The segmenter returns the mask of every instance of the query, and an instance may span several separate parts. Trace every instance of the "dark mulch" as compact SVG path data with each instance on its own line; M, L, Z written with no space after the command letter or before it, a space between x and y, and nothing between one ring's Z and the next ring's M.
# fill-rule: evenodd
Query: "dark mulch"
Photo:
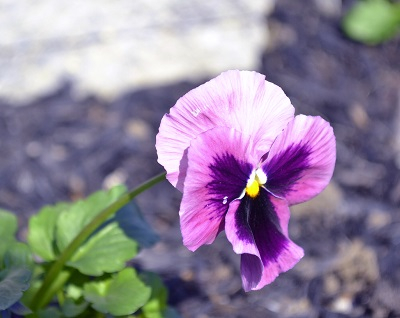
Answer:
M286 91L299 113L323 116L332 123L337 139L337 165L332 184L313 204L306 204L293 210L290 233L294 241L305 249L306 256L294 269L282 275L272 284L257 292L245 293L240 289L239 260L222 234L214 244L192 253L182 246L179 228L178 212L181 194L166 182L143 194L138 200L146 217L161 235L163 241L152 249L143 253L136 262L138 266L160 272L170 289L170 303L176 306L184 317L400 317L400 172L400 39L375 47L367 47L353 42L344 37L339 27L339 18L323 17L311 2L280 0L269 22L273 33L280 35L260 58L260 71ZM16 212L24 226L28 216L37 211L42 205L79 198L96 190L113 180L125 181L130 188L162 170L156 161L155 137L161 118L181 95L201 83L183 83L131 92L108 104L94 97L75 101L67 84L53 94L21 107L0 106L0 206Z

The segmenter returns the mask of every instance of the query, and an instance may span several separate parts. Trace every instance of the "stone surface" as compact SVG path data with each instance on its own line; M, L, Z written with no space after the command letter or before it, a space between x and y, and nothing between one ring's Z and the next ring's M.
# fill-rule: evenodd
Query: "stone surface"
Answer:
M231 1L227 0L193 1L162 0L155 2L142 0L100 1L66 1L39 0L34 2L24 0L20 1L0 0L0 97L10 102L25 102L34 97L49 93L66 81L72 82L74 91L78 96L92 94L111 99L122 93L139 87L164 84L181 80L211 77L227 69L255 69L259 67L260 56L268 41L268 30L266 26L265 15L272 9L274 0Z

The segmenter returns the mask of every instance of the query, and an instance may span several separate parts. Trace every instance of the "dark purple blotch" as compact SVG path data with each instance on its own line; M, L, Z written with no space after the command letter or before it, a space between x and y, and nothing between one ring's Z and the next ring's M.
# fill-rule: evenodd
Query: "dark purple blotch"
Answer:
M212 218L221 216L222 214L226 213L230 202L240 196L246 187L247 181L253 169L251 164L237 159L232 154L226 153L224 154L215 156L213 163L209 165L210 176L212 181L208 183L206 187L208 190L209 196L209 200L207 201L207 205L213 205L213 210L217 212L213 214ZM227 203L223 204L225 196Z
M255 243L259 251L264 266L271 262L276 261L282 251L287 246L288 240L282 232L278 217L274 207L270 199L270 194L264 189L260 187L260 192L257 197L252 198L247 195L243 197L235 215L237 228L237 237L247 243Z
M267 176L267 182L265 186L269 191L279 197L283 197L292 190L293 185L302 177L304 173L310 166L309 159L311 152L311 147L307 144L292 144L284 150L275 155L266 166L262 166Z

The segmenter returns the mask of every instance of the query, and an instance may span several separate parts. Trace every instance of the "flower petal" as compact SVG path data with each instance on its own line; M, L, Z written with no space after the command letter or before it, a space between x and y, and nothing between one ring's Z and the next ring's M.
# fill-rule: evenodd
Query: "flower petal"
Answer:
M262 278L263 266L259 252L249 225L247 221L242 219L246 217L245 215L237 215L237 211L241 203L241 200L235 200L230 204L228 212L225 219L225 230L227 238L232 244L234 252L241 255L241 276L244 290L247 291L251 290L256 287Z
M168 180L182 192L188 165L186 151L192 140L202 133L217 126L233 128L247 135L252 137L255 153L259 158L268 151L274 139L286 126L289 121L293 119L294 109L287 97L279 87L265 80L264 76L256 72L236 71L225 72L206 83L192 90L182 97L178 101L162 119L156 143L159 163L166 169Z
M241 254L241 274L243 289L247 292L251 290L255 289L261 280L263 273L264 268L261 261L259 257L251 254Z
M233 247L234 252L238 254L242 254L246 253L251 254L260 258L260 256L252 231L248 222L249 212L248 210L242 211L244 210L242 202L243 198L242 200L236 200L231 203L228 211L225 218L225 230L227 238L231 243ZM244 200L248 204L250 203L248 198ZM241 206L240 210L237 209Z
M287 239L285 246L275 258L265 263L265 256L263 259L264 266L262 276L256 287L252 288L254 290L258 290L271 283L281 273L288 271L296 265L304 255L303 249L290 240L287 235L288 231L288 225L290 214L287 202L281 199L277 199L269 195L269 199L275 211L280 223L282 233L284 234ZM268 246L260 247L260 252L262 255L268 251ZM261 228L261 233L257 234L263 243L266 239L262 236L265 236ZM264 248L266 252L263 252Z
M204 244L210 244L223 227L224 218L230 203L241 195L245 188L249 177L259 159L245 156L252 147L251 141L232 128L218 127L201 134L191 142L188 152L189 164L186 177L180 211L181 223L181 228L184 244L192 251Z
M261 279L256 286L251 288L253 290L258 290L264 287L274 281L278 277L280 273L283 273L293 268L299 261L304 255L303 249L291 241L289 240L286 247L273 262L271 262L264 266ZM241 267L243 271L243 264Z
M315 196L325 188L329 182L333 173L336 157L336 144L332 127L326 121L319 117L298 115L277 138L271 147L268 157L262 165L263 169L267 176L266 188L272 193L278 197L285 198L290 205L306 201Z
M292 242L287 236L288 231L289 211L286 200L277 199L270 195L265 189L261 189L259 195L253 199L248 196L244 196L243 199L232 202L227 213L225 223L225 228L228 240L232 243L235 252L242 255L241 271L244 290L259 289L271 282L282 272L286 271L291 268L300 260L303 255L302 249Z

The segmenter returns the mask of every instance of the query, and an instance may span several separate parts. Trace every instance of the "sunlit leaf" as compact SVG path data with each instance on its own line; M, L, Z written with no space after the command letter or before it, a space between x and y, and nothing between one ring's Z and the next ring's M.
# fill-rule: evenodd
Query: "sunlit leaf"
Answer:
M82 245L67 264L72 267L76 268L83 274L95 276L99 276L106 272L106 273L110 273L118 271L125 267L126 262L136 255L138 248L137 242L129 238L119 226L118 222L115 221L108 224L95 233L86 243Z
M110 205L126 192L126 188L123 186L117 186L108 191L99 191L89 196L87 199L78 201L72 204L62 212L57 221L57 228L56 237L57 245L60 251L63 251L88 223L92 221L103 209Z
M18 301L22 296L24 291L28 289L31 276L31 271L26 268L19 268L15 268L7 269L0 272L0 310L4 310L10 307Z
M76 268L83 274L95 276L99 276L105 273L112 273L120 270L124 268L127 261L133 258L138 252L138 241L145 247L150 246L156 242L158 237L150 227L144 220L137 207L134 203L130 203L119 211L88 238L88 240L81 246L66 265ZM73 204L63 212L57 221L57 244L60 250L64 249L85 225L100 213L103 209L111 204L126 192L126 188L122 186L118 186L108 191L100 191L92 195L86 199Z
M82 288L78 286L73 284L69 284L66 288L66 292L65 292L68 297L74 300L76 300L83 296L83 292Z
M400 4L392 3L386 0L366 0L364 1L358 1L354 7L347 13L343 20L343 29L349 36L356 40L369 44L377 44L393 37L400 28Z
M84 298L91 303L93 308L102 313L109 313L113 315L128 315L135 312L146 303L149 298L152 290L144 284L137 276L136 271L132 268L127 268L112 276L112 278L88 283L84 286Z
M164 318L165 314L165 311L167 307L167 300L168 294L167 290L164 285L159 276L153 273L145 273L142 277L144 281L151 289L151 294L150 298L146 304L142 308L142 316L146 318Z
M41 209L38 214L31 217L29 223L29 227L28 231L27 240L33 252L39 256L46 261L53 261L56 257L56 253L54 249L55 237L56 223L61 211L62 211L68 207L68 203L61 203L51 206L46 206Z

